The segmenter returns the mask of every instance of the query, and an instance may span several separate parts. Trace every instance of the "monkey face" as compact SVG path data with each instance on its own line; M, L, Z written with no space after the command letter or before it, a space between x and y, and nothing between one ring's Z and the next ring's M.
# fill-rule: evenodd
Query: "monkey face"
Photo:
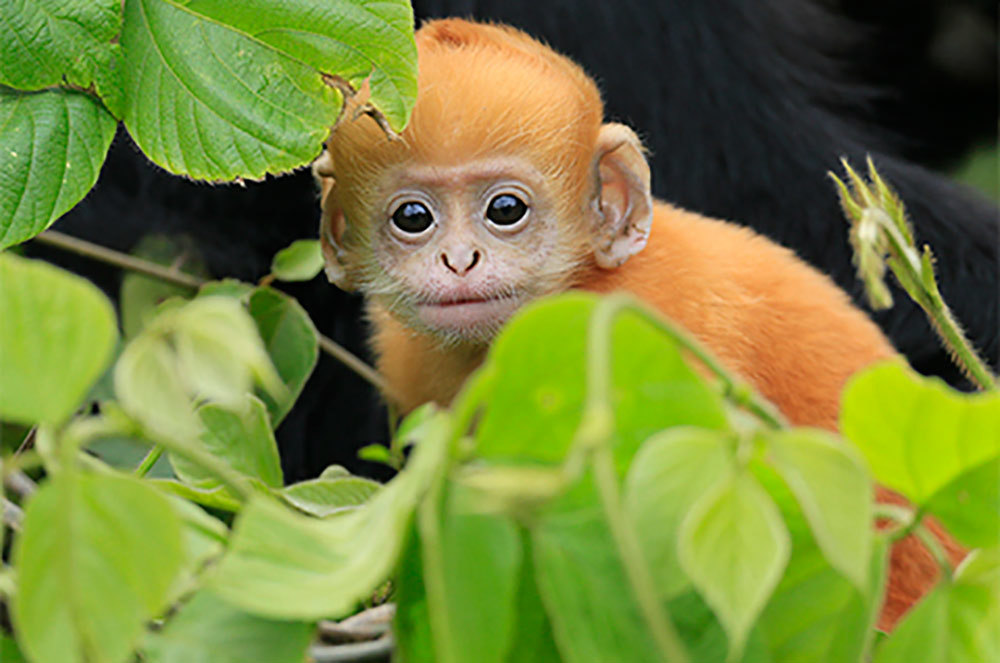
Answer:
M459 166L404 165L387 174L385 188L369 211L371 258L370 277L361 287L365 293L402 320L408 326L452 342L487 343L505 321L525 302L535 297L564 289L588 250L585 241L578 246L566 241L566 231L559 227L560 209L539 172L529 163L518 158L491 158L464 163Z

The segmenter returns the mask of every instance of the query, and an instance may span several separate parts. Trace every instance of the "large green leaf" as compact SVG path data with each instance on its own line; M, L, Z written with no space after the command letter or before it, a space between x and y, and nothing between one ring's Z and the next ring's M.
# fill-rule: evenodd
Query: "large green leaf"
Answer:
M953 583L940 585L920 602L877 650L874 663L909 663L913 661L924 663L984 663L1000 659L1000 550L993 548L975 552L959 570Z
M780 580L790 553L789 535L777 507L751 474L742 471L703 496L691 509L680 528L679 559L684 570L723 624L729 637L731 652L742 652L751 628Z
M964 504L981 505L985 508L971 507L984 518L978 525L985 532L996 532L998 527L997 492L988 478L1000 454L1000 392L966 395L953 390L936 378L923 378L896 363L876 367L854 378L844 393L841 420L841 431L860 448L879 483L899 492L920 506L936 508L929 511L940 518L946 527L952 526L949 520L958 512L955 527L964 534L977 527L960 508ZM958 482L959 477L974 471L983 471L988 480Z
M44 230L82 199L95 183L114 134L116 122L113 116L98 102L86 94L67 90L55 90L27 93L0 86L0 221L0 249L25 241Z
M587 477L565 496L548 507L534 519L531 534L536 580L551 623L555 641L563 660L569 663L588 663L659 660L657 646L632 593L624 568L591 479Z
M105 368L113 351L117 335L114 313L110 303L100 291L87 281L43 262L27 260L5 252L0 257L0 418L24 424L60 423L74 412Z
M166 498L137 480L124 477L78 475L66 471L42 487L27 505L23 532L16 542L15 563L19 572L19 590L13 606L15 620L22 645L32 660L89 663L119 663L125 660L142 635L145 622L165 608L167 596L182 561L180 520Z
M798 501L818 544L831 564L853 582L859 590L866 590L872 543L872 485L863 462L854 450L826 432L818 430L795 429L770 434L767 441L771 459Z
M430 595L428 603L436 660L446 663L462 663L473 660L484 663L503 663L511 644L515 617L514 603L522 560L522 547L518 530L508 517L465 512L461 487L452 486L441 512L439 521L433 524L433 533L427 531L424 520L420 519L425 577L432 573L441 580L443 595Z
M655 435L640 448L627 475L624 488L624 508L637 534L661 595L670 598L689 585L678 560L677 543L681 523L693 504L718 483L735 471L735 436L717 431L684 427L679 427Z
M213 573L209 586L224 599L254 614L284 619L312 619L344 615L387 579L395 566L418 501L431 483L443 470L447 438L450 434L451 422L443 413L434 428L418 444L407 467L362 507L339 516L322 520L303 516L273 501L257 498L250 501L236 522L229 552Z
M112 38L116 36L121 26L120 0L6 0L0 7L0 24L3 28L3 37L0 41L0 84L27 90L36 90L61 84L64 78L81 87L89 87L95 80L98 68L107 66L112 56Z
M927 509L947 525L948 532L967 545L983 547L997 545L1000 540L1000 456L991 459L961 474L935 493L927 502Z
M217 0L127 0L122 38L125 64L125 124L143 151L169 171L206 179L256 178L301 166L316 157L340 110L341 95L324 82L324 75L337 75L358 87L369 75L373 101L397 129L404 126L415 98L416 54L412 34L412 13L408 3L397 0L359 0L331 3L302 0L233 2Z
M280 377L287 389L285 393L278 395L262 392L261 397L267 406L274 428L279 424L295 402L318 361L318 334L309 316L296 300L272 288L257 288L249 298L249 312L257 326L259 334Z
M382 488L380 483L358 476L342 476L333 478L318 478L297 483L286 487L277 493L283 500L302 511L318 517L325 517L357 507L366 502Z
M597 296L573 293L531 305L518 314L497 339L487 360L486 370L492 373L492 393L477 431L478 453L488 457L561 463L577 430L583 412L588 354L584 344ZM618 466L623 471L640 444L653 434L671 426L692 425L720 429L727 425L720 398L695 375L671 340L632 313L624 313L615 323L613 333L613 402L615 417L615 453Z
M271 620L248 614L225 602L208 592L202 590L167 623L163 630L150 636L145 647L146 658L153 663L245 663L250 660L271 663L302 663L306 658L306 652L315 631L314 623Z
M246 476L260 480L266 485L279 489L284 483L277 446L264 405L258 398L248 394L242 406L232 409L209 403L200 407L197 412L203 426L203 433L199 436L204 449L223 460L234 469ZM186 482L203 489L219 485L218 478L197 464L175 455L171 455L171 462L178 476Z

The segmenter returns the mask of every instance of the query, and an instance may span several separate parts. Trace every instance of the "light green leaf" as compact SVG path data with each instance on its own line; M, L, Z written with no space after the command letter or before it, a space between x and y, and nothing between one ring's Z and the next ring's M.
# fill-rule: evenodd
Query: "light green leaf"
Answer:
M108 299L90 282L43 262L24 259L9 253L0 254L0 418L27 425L61 423L77 409L110 360L117 338L114 312Z
M111 56L111 41L117 34L121 26L120 4L118 0L8 0L0 5L0 23L4 28L4 37L0 41L0 84L27 90L35 90L62 84L64 77L73 84L85 88L93 84L98 68L106 65Z
M895 362L870 369L852 379L844 393L841 417L841 432L861 450L878 482L904 495L919 506L924 506L940 490L960 475L1000 455L1000 393L964 394L953 390L936 378L923 378Z
M160 304L171 297L191 298L194 294L193 289L174 284L136 272L130 272L123 275L119 301L123 333L126 339L132 338L140 332L157 311ZM184 273L207 277L207 272L193 247L183 246L179 240L162 235L150 235L143 238L132 251L133 255L163 265L170 265L182 260L181 268Z
M149 636L145 650L148 660L158 663L240 663L253 660L271 663L300 663L306 659L306 651L315 633L315 625L307 622L283 621L270 620L245 613L219 599L209 592L201 591L165 626L164 630Z
M531 536L536 579L562 660L568 663L618 663L622 661L657 661L657 647L629 588L629 583L592 481L589 476L565 496L536 516L531 528Z
M152 479L146 481L163 491L209 508L232 513L240 511L243 503L236 497L225 487L221 486L210 489L199 489L179 481L168 479Z
M790 554L789 535L779 512L771 499L750 473L739 473L701 498L691 509L681 525L679 547L679 560L688 576L722 623L729 637L731 656L737 659L742 651L751 628L780 580Z
M164 336L146 331L131 341L122 353L114 369L115 392L123 409L156 434L170 438L192 440L201 433L201 424L195 414L191 398L184 386L172 348Z
M64 472L41 487L28 504L23 532L16 542L14 557L19 573L19 591L13 606L15 622L21 643L32 660L90 663L121 663L141 638L145 622L165 608L168 593L182 562L180 520L165 497L139 481L125 477L80 475Z
M182 522L182 545L183 563L168 594L170 603L174 603L189 595L200 587L200 577L210 561L221 556L228 539L229 530L222 522L207 513L194 503L171 495L167 499Z
M418 501L444 467L447 441L452 424L446 415L440 415L437 426L422 439L411 456L408 466L362 507L339 516L322 520L303 516L269 500L258 498L251 499L237 521L228 553L213 573L209 587L229 602L255 614L284 619L315 619L346 614L387 579L396 564Z
M320 273L324 266L324 261L319 240L297 240L274 256L271 266L271 273L280 281L307 281L312 279Z
M234 279L224 279L217 281L211 281L203 285L198 292L198 296L226 296L234 298L245 304L248 302L251 295L256 289L253 285Z
M735 437L723 432L679 426L655 435L642 446L633 461L624 485L624 502L625 512L638 536L660 592L664 598L671 598L690 584L678 562L677 544L679 527L692 505L715 485L735 471Z
M125 59L126 126L144 152L169 171L204 179L228 180L288 171L317 157L341 106L340 94L324 82L324 75L338 75L357 87L370 74L373 104L382 107L391 123L399 129L405 123L415 98L415 52L410 5L399 0L355 0L333 4L298 1L279 3L252 0L236 3L213 0L127 0L121 40Z
M818 430L794 429L769 434L766 439L771 460L799 502L817 543L833 567L842 573L861 591L866 591L872 544L872 485L863 461L853 449L828 433Z
M195 595L167 624L163 630L148 637L145 649L148 659L154 663L245 663L250 660L271 663L302 663L306 658L306 651L315 633L315 625L308 622L270 620L249 614L221 600L209 592L203 591Z
M522 310L503 331L491 349L485 370L491 372L491 394L476 432L477 451L482 457L537 462L561 463L578 428L583 410L588 355L585 344L588 325L598 298L590 294L572 293L529 305ZM717 429L728 427L719 395L705 385L684 360L678 349L669 339L632 313L622 314L613 329L613 396L615 420L615 459L623 474L638 446L655 433L672 426L691 425Z
M296 401L318 360L318 334L309 316L296 300L273 289L261 287L255 290L249 299L249 311L272 362L286 388L283 393L264 393L260 396L267 406L273 427L277 427Z
M27 663L17 644L17 642L7 635L0 635L0 660L4 663Z
M24 93L0 86L0 217L0 250L31 238L44 230L82 199L95 183L114 134L116 121L99 103L84 93L65 90Z
M382 488L380 483L361 477L352 476L327 479L322 478L304 481L286 487L277 493L283 500L305 513L319 517L324 517L359 506L367 501Z
M966 545L984 547L997 545L1000 540L1000 456L991 459L961 474L939 490L927 501L926 508L944 524L949 533Z
M234 469L246 476L259 479L268 486L280 488L284 483L277 446L263 402L248 393L239 407L233 409L210 403L200 407L197 412L203 426L203 431L200 437L203 449L223 460ZM197 464L171 453L171 462L180 479L199 488L211 488L219 485L218 477Z

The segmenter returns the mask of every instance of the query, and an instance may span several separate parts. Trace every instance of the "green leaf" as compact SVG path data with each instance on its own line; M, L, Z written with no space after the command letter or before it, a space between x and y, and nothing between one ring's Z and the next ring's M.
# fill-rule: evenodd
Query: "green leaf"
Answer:
M679 426L655 435L642 446L633 461L624 485L624 502L625 512L638 536L660 593L665 598L672 597L689 585L678 560L677 544L680 525L694 503L712 488L735 470L735 440L732 435L716 431Z
M479 514L465 511L467 504L461 487L453 486L444 504L440 519L434 529L440 532L439 538L428 533L420 520L425 576L432 572L431 564L440 564L439 568L433 570L443 583L443 596L429 596L428 606L435 652L439 661L457 663L473 660L484 663L500 663L504 661L513 635L514 605L521 563L522 547L519 532L510 519L502 516Z
M841 417L841 432L859 447L878 482L904 495L919 506L925 506L935 494L962 474L1000 455L1000 392L977 394L963 394L953 390L936 378L923 378L895 362L872 368L852 379L844 393Z
M123 334L128 340L138 334L156 313L160 304L171 297L191 298L194 294L193 289L174 284L135 272L130 272L123 275L119 301ZM182 272L199 276L207 276L207 272L202 261L198 257L193 247L183 245L176 239L161 235L150 235L143 238L132 251L132 255L163 265L171 265L183 259Z
M123 409L157 435L190 440L198 437L201 431L201 424L195 414L191 398L184 386L173 351L165 337L149 332L139 335L126 346L115 366L114 373L115 392Z
M371 462L381 463L386 465L393 466L395 461L392 457L390 450L382 444L376 443L367 445L358 450L357 455L359 459Z
M209 508L232 513L239 512L243 504L225 487L221 486L210 489L199 489L179 481L168 479L152 479L146 481L163 491Z
M90 663L118 663L126 659L142 635L145 622L165 608L167 595L182 561L180 520L165 497L135 479L111 476L87 476L65 472L41 487L27 506L23 532L16 542L14 557L19 573L19 591L13 606L16 627L26 652L33 660Z
M223 601L209 592L203 591L197 594L169 621L164 629L148 638L145 650L148 659L154 663L244 663L248 661L265 661L269 663L302 663L306 658L306 653L315 631L315 625L308 622L270 620L249 614Z
M203 426L203 430L200 439L205 450L223 460L234 469L246 476L259 479L268 486L279 488L284 484L277 446L264 405L258 398L248 394L240 407L233 409L210 403L200 407L197 412ZM198 465L172 453L171 462L179 478L199 488L211 488L219 485L218 478Z
M688 576L722 623L729 637L731 654L736 658L742 652L751 628L780 580L790 554L789 535L779 511L751 474L741 472L703 496L691 509L681 525L679 547L679 560Z
M239 300L244 304L248 302L250 297L256 289L253 285L234 279L224 279L217 281L211 281L203 285L198 292L198 296L228 296Z
M0 216L0 250L34 237L79 202L95 183L114 134L116 122L103 106L86 94L65 90L24 93L0 86Z
M274 256L271 266L271 272L279 281L309 281L319 274L325 266L319 240L297 240Z
M124 53L127 100L124 117L127 128L144 152L169 171L204 179L259 178L303 165L317 156L341 108L341 95L325 83L323 75L339 75L357 87L370 75L373 104L383 108L391 124L402 128L415 99L416 54L412 34L412 13L408 4L399 0L361 0L332 4L298 1L279 3L251 0L238 3L215 0L127 0L121 41Z
M283 394L262 393L261 397L267 406L273 427L277 427L296 401L318 360L318 334L309 316L296 300L271 288L262 287L255 290L249 299L249 310L268 353L286 390Z
M554 638L552 625L546 613L537 581L535 564L533 563L532 542L526 531L522 533L522 562L520 566L514 615L514 626L510 649L505 660L509 663L552 663L561 660Z
M583 410L588 354L584 343L597 297L588 294L572 293L529 305L512 320L492 346L485 370L492 372L492 392L476 433L478 453L487 458L556 463L563 460L579 425ZM613 401L615 417L615 455L618 468L624 471L639 445L654 433L672 426L691 425L723 430L727 425L720 397L697 377L672 342L633 313L625 313L618 319L614 327Z
M909 663L914 660L923 663L983 663L1000 659L1000 579L1000 553L995 548L974 552L960 569L953 584L941 584L922 600L905 618L879 647L874 658L875 663Z
M222 522L207 513L194 503L174 496L169 496L170 503L182 523L182 547L183 559L181 567L168 594L170 603L174 603L191 594L201 586L201 576L209 562L221 556L228 539L229 530Z
M395 596L397 608L393 621L393 632L396 642L393 660L397 663L422 663L435 660L430 624L429 613L419 539L414 525L407 537L401 555L400 562L393 581L396 589Z
M64 77L77 86L88 88L94 81L98 67L106 66L111 56L111 41L117 34L121 26L120 3L116 0L10 0L0 5L0 24L4 24L4 37L0 42L0 84L27 90L35 90L62 84Z
M366 478L352 476L329 479L320 478L304 481L286 487L277 493L287 503L308 514L323 518L359 506L367 501L381 489L381 484Z
M881 611L889 546L884 537L877 537L873 546L867 575L868 585L861 591L831 565L817 544L809 524L796 498L773 467L756 460L750 464L755 474L778 505L792 539L792 553L783 577L760 617L756 630L760 633L775 663L837 663L869 660L874 625Z
M15 640L6 635L0 635L0 660L4 663L27 663L27 659L22 654Z
M861 591L865 591L872 547L872 485L863 461L851 447L842 443L834 436L819 430L793 429L769 434L766 439L771 460L799 502L817 543L833 567L840 571Z
M627 577L591 479L587 477L568 494L536 515L530 531L537 584L551 623L555 641L564 662L571 663L588 663L656 660L657 647L629 588Z
M57 424L69 417L80 405L109 362L117 337L114 312L108 299L90 282L43 262L24 259L9 253L0 254L0 401L0 419L31 425L38 423Z
M945 525L949 533L967 545L984 547L996 545L1000 540L1000 457L995 457L961 474L935 493L927 502L926 508Z
M418 501L435 478L443 471L447 440L451 432L451 422L443 413L438 419L438 425L424 437L411 456L408 466L363 506L342 515L322 520L302 516L274 502L260 498L251 499L237 521L228 553L213 573L209 586L224 599L255 614L286 619L315 619L346 614L384 582L396 564Z

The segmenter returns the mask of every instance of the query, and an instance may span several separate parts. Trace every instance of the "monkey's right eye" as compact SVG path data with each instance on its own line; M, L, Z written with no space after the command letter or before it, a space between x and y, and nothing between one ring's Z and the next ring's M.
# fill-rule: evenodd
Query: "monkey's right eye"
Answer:
M433 215L423 203L411 201L401 204L392 215L392 223L401 231L408 234L418 234L428 229L433 223Z

